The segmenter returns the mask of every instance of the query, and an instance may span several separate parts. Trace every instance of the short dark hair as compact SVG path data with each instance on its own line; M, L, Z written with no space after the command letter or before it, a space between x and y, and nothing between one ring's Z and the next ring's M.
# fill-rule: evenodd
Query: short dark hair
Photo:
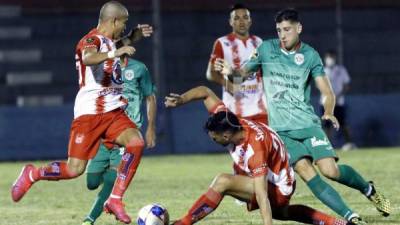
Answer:
M282 10L277 13L276 13L275 17L275 21L276 23L280 23L283 21L300 22L299 14L298 11L293 8L287 8Z
M240 9L245 9L250 11L248 7L243 4L239 3L232 5L229 12L231 13L233 11Z
M328 56L336 57L337 55L336 51L334 49L330 49L326 51L325 55L330 55Z
M207 133L211 131L218 133L221 133L226 131L230 131L234 133L241 130L243 128L242 127L237 116L231 112L227 111L221 111L219 112L214 114L209 117L204 126L204 128Z

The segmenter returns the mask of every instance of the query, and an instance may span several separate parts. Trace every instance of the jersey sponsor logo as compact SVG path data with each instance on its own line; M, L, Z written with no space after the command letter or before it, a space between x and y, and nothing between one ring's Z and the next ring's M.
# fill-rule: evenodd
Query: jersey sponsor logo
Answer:
M134 78L135 74L133 70L131 69L127 70L126 70L124 74L126 80L132 80Z
M77 144L81 144L83 142L85 135L81 133L78 133L75 138L75 143Z
M311 143L312 147L322 146L325 145L329 145L329 142L327 138L326 137L322 140L318 140L316 137L312 137L311 139Z
M110 94L113 95L118 95L122 94L122 89L124 88L117 88L107 87L100 91L98 95L101 96L105 96Z
M300 65L304 63L304 55L300 53L298 53L294 55L294 60L297 65Z

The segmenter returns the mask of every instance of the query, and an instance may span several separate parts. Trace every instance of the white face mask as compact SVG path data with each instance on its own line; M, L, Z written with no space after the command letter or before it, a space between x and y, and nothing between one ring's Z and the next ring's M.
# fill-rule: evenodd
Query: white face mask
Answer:
M325 60L325 64L327 67L331 67L335 65L336 63L334 58L330 57L326 57Z

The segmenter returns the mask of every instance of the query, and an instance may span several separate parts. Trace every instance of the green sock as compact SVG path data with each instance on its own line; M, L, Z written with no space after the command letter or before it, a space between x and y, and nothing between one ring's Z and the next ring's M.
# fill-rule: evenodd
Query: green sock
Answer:
M103 206L105 202L108 198L111 193L114 183L115 180L117 176L117 172L113 169L109 169L104 173L103 178L103 185L101 191L99 192L90 212L87 218L93 221L93 222L100 216L103 211Z
M319 175L317 175L307 182L307 184L310 189L315 196L327 206L333 210L335 212L341 216L347 219L353 213L351 209L345 204L339 194L327 183L323 180L321 179Z
M360 191L361 193L366 194L368 191L370 186L368 182L357 172L351 167L347 165L340 165L338 166L340 174L340 175L336 181L342 184L352 188Z

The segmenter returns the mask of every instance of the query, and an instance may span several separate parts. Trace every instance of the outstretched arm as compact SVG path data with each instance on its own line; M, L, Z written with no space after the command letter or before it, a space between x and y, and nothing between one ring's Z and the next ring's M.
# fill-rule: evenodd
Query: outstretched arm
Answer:
M223 75L225 79L235 83L239 81L240 83L252 73L252 71L248 70L247 67L245 67L238 69L233 69L231 65L228 64L226 60L219 58L218 57L215 61L214 66L214 70L218 72ZM241 78L241 80L237 79L240 78Z
M171 93L167 96L165 98L165 105L167 108L180 106L190 102L193 101L199 100L203 100L206 108L210 111L212 109L218 104L222 101L216 96L214 92L207 87L205 86L199 86L194 88L193 88L186 92L180 95L179 94Z
M144 37L149 37L152 35L153 31L153 27L147 24L138 24L137 27L129 31L129 33L125 36L115 42L117 48L119 48L123 46L127 46L131 45L136 42L140 40Z
M324 114L322 117L323 120L327 120L330 121L335 129L339 129L339 123L335 116L334 117L335 97L329 79L325 76L316 76L315 79L316 85L320 92L323 97L324 101L323 99Z

